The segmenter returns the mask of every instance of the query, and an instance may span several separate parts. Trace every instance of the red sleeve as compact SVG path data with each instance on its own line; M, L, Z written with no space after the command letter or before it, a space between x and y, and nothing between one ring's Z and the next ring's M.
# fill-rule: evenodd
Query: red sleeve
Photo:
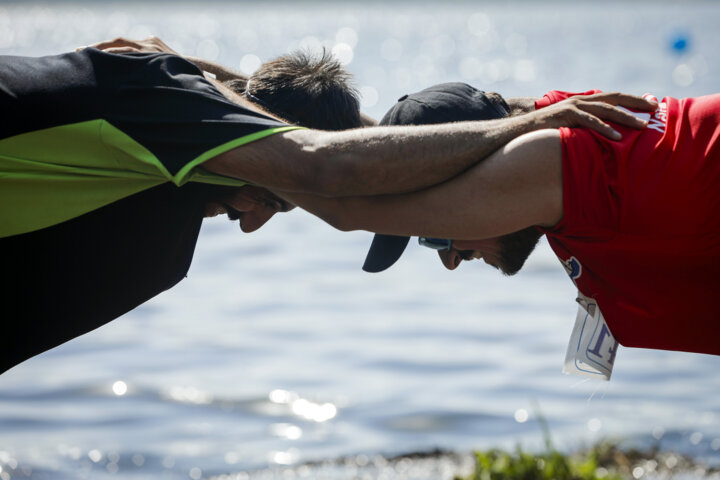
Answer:
M554 91L550 91L541 98L535 101L535 109L537 110L546 107L550 105L561 101L576 95L588 95L597 93L601 93L601 90L594 89L584 92L576 92Z

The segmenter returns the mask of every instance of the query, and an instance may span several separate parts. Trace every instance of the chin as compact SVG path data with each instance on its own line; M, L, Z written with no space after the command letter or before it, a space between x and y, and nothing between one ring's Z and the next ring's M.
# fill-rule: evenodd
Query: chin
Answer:
M525 263L526 258L520 259L515 259L515 261L502 261L497 265L491 265L495 268L500 271L503 275L508 276L513 276L521 270Z

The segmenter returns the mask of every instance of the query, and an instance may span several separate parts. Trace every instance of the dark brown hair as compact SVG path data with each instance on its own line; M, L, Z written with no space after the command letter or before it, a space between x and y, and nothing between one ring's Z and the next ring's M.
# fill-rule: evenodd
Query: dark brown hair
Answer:
M256 72L252 74L246 85L244 81L229 81L226 86L258 103L272 113L290 122L311 128L326 130L344 130L362 126L357 91L351 85L351 76L329 52L324 49L321 54L299 51L279 57L263 64Z

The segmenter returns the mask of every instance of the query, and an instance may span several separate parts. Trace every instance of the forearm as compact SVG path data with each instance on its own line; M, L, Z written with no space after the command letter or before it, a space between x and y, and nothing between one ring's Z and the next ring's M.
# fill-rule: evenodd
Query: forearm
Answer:
M460 239L480 239L494 237L519 230L531 225L553 226L562 218L562 168L560 138L557 130L545 130L524 135L512 141L485 160L449 181L420 191L405 194L327 198L314 195L278 192L284 199L310 212L341 231L362 230L394 235L419 236Z
M506 99L506 101L510 107L512 116L519 115L535 111L535 102L537 99L537 97L513 97Z
M525 116L505 120L404 127L373 127L337 132L324 132L309 130L297 130L275 135L230 151L206 162L204 168L219 174L237 178L278 191L315 194L329 197L375 195L415 191L444 181L462 172L512 139L537 127L533 118Z
M631 108L650 110L656 106L639 97L610 93L570 99L527 114L500 120L419 126L373 127L337 132L326 132L310 130L296 130L274 135L231 150L205 162L203 167L214 173L241 179L272 190L313 194L330 197L375 195L415 191L450 179L481 160L515 137L537 129L580 126L591 128L617 141L621 135L599 118L642 129L647 124L631 114L613 107L606 102L613 102Z
M315 152L326 159L329 166L336 162L343 163L342 175L327 175L326 180L334 185L328 193L332 196L376 195L412 192L443 182L466 170L495 151L514 138L536 128L532 119L507 119L498 121L468 122L428 126L382 127L350 131L332 135L326 135L316 140Z

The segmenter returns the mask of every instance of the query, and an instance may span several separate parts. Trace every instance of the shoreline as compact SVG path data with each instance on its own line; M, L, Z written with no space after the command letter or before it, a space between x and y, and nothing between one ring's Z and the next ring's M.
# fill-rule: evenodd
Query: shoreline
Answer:
M389 456L360 454L331 460L311 461L296 465L248 471L221 473L202 477L211 480L282 480L306 478L316 480L368 480L372 479L395 480L461 480L473 478L476 465L476 452L458 452L437 449ZM697 480L720 480L720 466L709 466L681 453L654 449L623 448L615 444L608 444L608 456L594 474L598 479L615 475L629 479L663 480L668 479ZM590 449L562 455L568 458L586 455L598 445ZM488 450L481 453L495 452L514 454L515 453L498 450Z

